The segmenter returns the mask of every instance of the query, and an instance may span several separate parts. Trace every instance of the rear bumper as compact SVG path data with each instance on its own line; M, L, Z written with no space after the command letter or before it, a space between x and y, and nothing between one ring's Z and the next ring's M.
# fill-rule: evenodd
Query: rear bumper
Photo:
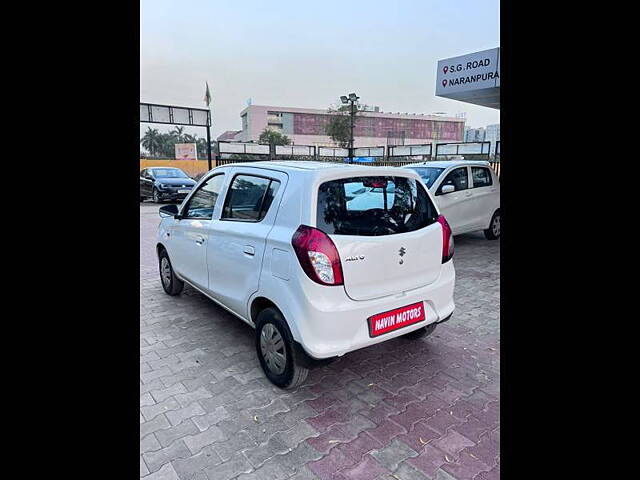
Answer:
M285 315L291 327L294 337L308 355L315 359L322 359L337 356L395 338L433 323L444 322L450 318L455 308L453 297L455 275L454 262L450 261L443 265L439 278L434 282L424 287L378 299L363 301L354 301L347 296L343 287L325 287L307 284L302 290L303 299L289 302ZM426 317L424 321L406 326L375 337L370 336L367 319L376 314L415 303L424 301Z

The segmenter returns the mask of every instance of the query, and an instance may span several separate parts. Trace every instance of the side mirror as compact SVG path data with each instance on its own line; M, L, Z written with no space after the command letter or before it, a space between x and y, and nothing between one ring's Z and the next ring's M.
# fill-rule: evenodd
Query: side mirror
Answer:
M167 205L160 207L159 212L159 216L162 218L170 217L174 217L179 214L178 207L178 206L174 204L169 204L171 205Z
M455 191L455 186L453 185L444 185L441 189L441 193L444 194L446 194L451 193Z

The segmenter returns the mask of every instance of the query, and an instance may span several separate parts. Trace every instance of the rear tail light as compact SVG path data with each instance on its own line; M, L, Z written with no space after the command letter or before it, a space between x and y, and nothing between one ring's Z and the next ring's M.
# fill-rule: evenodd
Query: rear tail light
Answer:
M301 266L310 279L322 285L343 285L343 274L339 254L332 240L322 231L312 227L301 225L296 231L292 238L292 244Z
M452 231L446 219L443 215L440 215L437 220L440 225L441 223L443 234L442 264L448 261L454 256L454 243Z

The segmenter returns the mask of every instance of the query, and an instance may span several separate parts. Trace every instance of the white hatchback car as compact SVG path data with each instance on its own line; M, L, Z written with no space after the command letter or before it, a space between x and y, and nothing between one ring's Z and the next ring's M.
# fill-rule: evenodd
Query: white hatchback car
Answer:
M432 161L410 164L404 167L415 171L420 175L434 197L439 209L446 217L455 235L483 230L487 239L493 240L500 238L500 186L498 178L488 161L460 160L458 161Z
M410 170L392 167L371 167L312 162L268 162L236 163L213 169L202 178L182 204L161 206L157 246L161 281L166 294L178 295L186 282L256 329L256 352L266 376L277 386L291 389L304 381L311 367L348 352L400 336L418 338L431 333L437 324L448 320L454 311L453 239L449 225L438 210L418 174ZM366 202L358 201L358 196L376 189Z

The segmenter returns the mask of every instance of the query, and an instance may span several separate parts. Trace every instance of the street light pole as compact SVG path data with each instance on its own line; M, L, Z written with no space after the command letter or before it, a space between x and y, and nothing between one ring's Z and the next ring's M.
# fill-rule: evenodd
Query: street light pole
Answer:
M343 104L350 104L350 110L349 112L350 116L350 127L349 150L349 163L352 164L354 155L354 132L356 109L356 103L359 98L355 93L351 93L347 96L342 96L340 97Z

